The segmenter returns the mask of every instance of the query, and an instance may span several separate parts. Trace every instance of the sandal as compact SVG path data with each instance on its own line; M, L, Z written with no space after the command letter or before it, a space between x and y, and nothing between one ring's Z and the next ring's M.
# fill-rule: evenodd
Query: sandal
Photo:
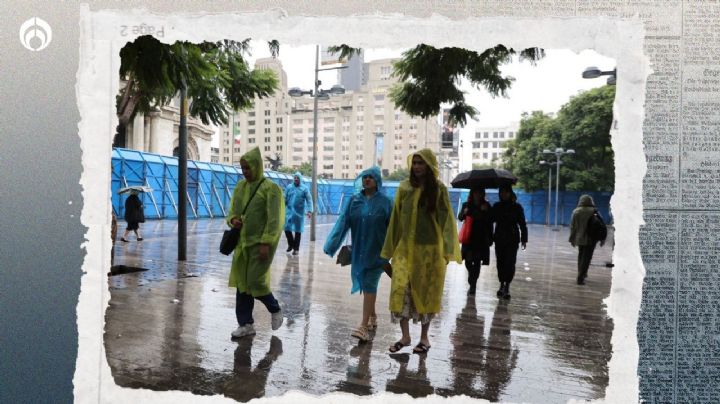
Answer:
M419 342L413 349L413 353L420 354L424 354L428 352L431 346L430 345L426 345L421 342Z
M391 353L395 353L402 349L403 348L410 345L410 343L405 344L400 341L397 341L396 343L389 348L389 350Z
M377 317L375 316L370 316L368 321L367 326L368 330L373 330L377 329Z
M366 327L365 326L361 326L354 330L351 334L351 336L357 338L362 342L367 342L370 340L370 336Z

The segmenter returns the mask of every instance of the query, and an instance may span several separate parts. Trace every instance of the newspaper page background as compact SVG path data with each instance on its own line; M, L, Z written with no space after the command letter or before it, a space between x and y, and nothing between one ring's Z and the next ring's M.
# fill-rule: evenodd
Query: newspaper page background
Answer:
M273 3L278 25L290 18L302 16L403 15L419 18L441 17L454 19L457 25L467 18L508 17L504 30L513 38L513 16L533 19L563 17L569 22L578 17L593 19L605 17L604 21L640 20L645 31L645 38L628 38L639 41L653 71L645 83L642 141L647 169L642 185L642 211L632 198L618 199L618 189L611 205L617 219L623 210L641 210L644 223L637 234L619 235L640 248L644 269L631 259L626 260L615 250L616 265L611 294L622 298L634 279L644 279L638 312L616 300L615 310L628 310L630 319L637 318L637 340L621 341L613 336L613 357L610 370L628 364L639 379L619 380L624 373L612 375L609 391L624 383L628 386L607 397L608 401L687 402L720 402L719 365L720 333L716 305L719 281L716 269L720 247L713 230L720 230L720 152L720 61L720 1L655 1L496 0L471 2L418 1L413 8L405 2L350 3L320 8L325 3L278 1ZM102 350L102 333L83 330L83 311L96 311L98 300L82 295L78 307L81 348L76 377L76 394L88 397L99 394L94 388L77 384L91 374L81 365L83 361L97 359L96 353L83 357L89 351ZM99 235L108 233L106 215L84 209L82 222L89 227L89 246L85 266L109 260L109 247ZM176 12L224 12L267 11L271 7L255 2L233 8L201 5L152 5L153 15L143 14L147 18L159 18ZM84 35L103 37L95 23L112 20L106 14L101 18L91 13L103 9L95 4L81 13ZM88 169L86 158L91 150L101 150L100 159L107 153L103 144L87 144L82 125L84 169ZM618 97L642 80L626 82L621 65L618 70ZM93 54L99 49L117 53L116 44L101 41L80 51ZM630 122L618 119L624 111L615 110L620 133L631 133ZM634 173L620 170L623 166L617 163L616 182ZM83 181L86 206L91 179L86 176ZM603 44L603 30L596 30L593 44ZM101 284L86 275L82 283L85 294L88 282ZM634 345L638 350L618 351L618 347ZM622 139L613 139L614 148L626 144ZM107 295L98 297L104 308L107 304ZM624 396L617 392L637 393L640 397ZM105 390L102 396L106 398L117 390ZM99 198L106 198L103 189L98 192ZM624 104L616 100L616 109ZM82 98L82 84L77 95ZM319 27L310 22L306 27Z

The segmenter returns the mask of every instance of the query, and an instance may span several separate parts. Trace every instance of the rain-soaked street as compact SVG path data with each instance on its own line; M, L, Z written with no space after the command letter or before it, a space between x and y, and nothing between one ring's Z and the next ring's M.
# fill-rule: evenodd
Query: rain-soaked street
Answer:
M177 264L177 221L149 221L142 225L144 241L116 242L115 263L149 270L109 276L111 299L106 314L105 349L115 382L121 386L165 390L183 390L201 394L222 394L241 401L298 390L317 395L339 391L365 395L381 392L405 393L418 397L434 394L443 396L464 395L496 401L559 403L572 398L587 399L602 398L608 382L607 365L611 352L612 321L605 314L602 301L609 294L611 269L604 265L612 259L609 244L596 250L585 286L576 285L576 251L568 244L568 228L556 232L542 225L530 225L528 250L518 252L518 266L509 301L500 301L495 295L498 285L493 252L490 266L482 268L476 296L467 298L467 273L463 265L451 264L447 271L442 310L430 327L431 348L426 356L412 354L410 346L397 354L388 354L388 347L399 338L399 326L391 323L387 308L390 280L384 274L377 294L378 329L372 342L360 345L350 334L361 318L362 297L350 294L349 267L340 267L322 252L322 245L335 217L319 218L317 243L309 243L309 231L304 232L299 256L285 255L286 242L283 235L272 268L272 288L284 311L286 321L278 331L270 331L270 316L259 301L254 310L256 336L232 341L229 333L235 329L235 289L226 287L231 258L216 252L225 225L222 219L188 220L188 261ZM414 346L419 340L420 326L410 324Z

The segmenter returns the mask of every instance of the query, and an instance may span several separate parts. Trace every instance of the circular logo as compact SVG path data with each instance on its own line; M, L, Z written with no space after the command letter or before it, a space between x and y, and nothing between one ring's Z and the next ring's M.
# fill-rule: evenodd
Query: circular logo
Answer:
M30 51L40 51L46 48L52 40L52 30L48 23L40 18L36 17L33 17L22 24L20 28L19 35L21 44Z

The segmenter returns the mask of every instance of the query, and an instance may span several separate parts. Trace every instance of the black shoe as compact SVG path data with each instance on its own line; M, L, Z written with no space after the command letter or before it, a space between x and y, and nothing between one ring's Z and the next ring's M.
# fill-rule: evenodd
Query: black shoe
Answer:
M127 242L125 243L129 242L129 241L122 237L121 238L120 240L123 242Z
M292 255L298 255L298 250L293 250Z
M577 284L580 285L585 285L584 277L578 277L577 280Z
M496 293L497 297L499 298L503 296L505 288L504 283L501 283L500 287Z
M512 297L511 296L509 292L509 283L505 283L502 297L507 300L508 300Z
M286 250L287 253L291 252L293 249L292 247L288 247Z
M474 296L476 292L476 286L472 285L468 290L467 295L470 296Z
M144 239L142 237L138 237L137 240L137 241L141 241Z

